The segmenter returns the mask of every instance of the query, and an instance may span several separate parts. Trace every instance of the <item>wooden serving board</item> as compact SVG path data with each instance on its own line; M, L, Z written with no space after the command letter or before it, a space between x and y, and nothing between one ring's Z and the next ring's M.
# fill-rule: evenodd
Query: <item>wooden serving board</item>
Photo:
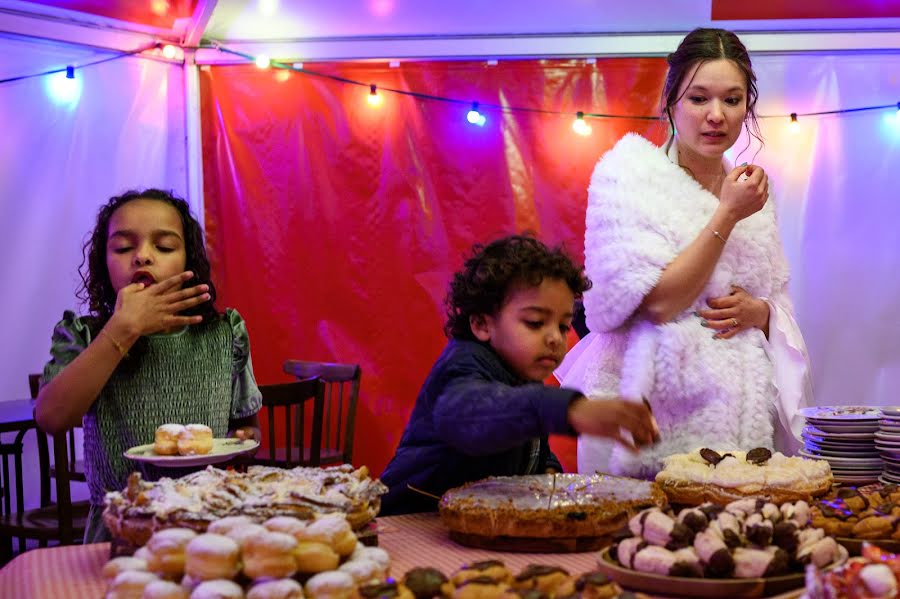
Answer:
M612 544L617 539L612 535L598 537L542 538L528 537L488 536L450 531L449 536L452 540L461 545L482 549L507 552L534 553L577 553L595 551L602 549Z

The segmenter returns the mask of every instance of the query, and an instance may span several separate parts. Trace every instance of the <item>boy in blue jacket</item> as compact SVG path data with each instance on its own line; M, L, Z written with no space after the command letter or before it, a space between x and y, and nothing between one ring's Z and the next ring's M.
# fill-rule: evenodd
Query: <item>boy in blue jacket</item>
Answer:
M646 405L615 399L591 402L577 390L549 387L542 383L559 365L567 350L566 335L572 323L575 299L591 286L581 270L559 249L550 249L533 237L516 235L497 240L485 246L476 245L463 270L455 274L446 300L447 318L445 333L451 339L429 374L421 390L397 451L380 479L390 488L382 501L381 516L437 510L436 498L450 488L489 476L520 475L562 471L561 466L548 447L547 434L591 434L615 439L632 448L653 442L659 432Z

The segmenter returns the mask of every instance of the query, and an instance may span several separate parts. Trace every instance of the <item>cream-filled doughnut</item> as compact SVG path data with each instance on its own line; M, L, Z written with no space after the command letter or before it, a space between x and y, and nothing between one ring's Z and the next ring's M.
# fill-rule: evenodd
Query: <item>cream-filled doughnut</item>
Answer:
M203 455L207 454L211 451L213 444L213 435L211 427L201 424L187 424L180 433L177 440L178 452L181 455Z
M174 582L165 580L156 580L149 583L144 589L141 599L189 599L189 591L182 586Z
M328 544L342 557L346 557L352 554L358 541L344 514L327 514L310 523L302 533L300 540L305 541L316 541Z
M244 599L244 593L242 588L236 583L230 580L219 579L217 580L204 581L195 588L190 595L190 599Z
M352 576L357 584L363 584L375 580L380 580L386 577L386 571L375 562L367 559L359 559L345 562L338 567L338 571L346 572Z
M298 544L297 540L289 534L278 532L267 532L247 537L242 545L243 569L245 575L253 579L270 578L286 578L292 576L297 570L297 561L294 551Z
M390 571L391 560L389 555L385 550L378 547L369 547L365 546L358 553L354 552L355 558L357 560L367 560L375 562L387 575Z
M208 525L206 532L216 534L227 535L229 531L236 527L255 524L254 520L247 516L243 515L236 516L230 516L219 519L212 522Z
M337 553L327 544L319 542L300 541L294 549L294 554L299 572L307 574L311 574L333 570L338 566L340 559Z
M266 528L261 525L253 523L253 524L236 525L229 530L225 535L234 540L242 547L245 539L258 534L262 534L268 532Z
M329 571L327 572L322 572L313 576L307 581L305 590L308 597L315 599L348 599L354 590L355 584L352 576L344 572L336 571Z
M185 550L188 543L199 535L194 531L184 528L173 528L156 531L146 545L150 552L148 560L148 570L158 573L167 578L180 578L184 572Z
M126 570L119 573L112 582L106 595L106 599L141 599L145 588L152 581L158 580L157 576L150 572L134 570Z
M304 599L304 595L302 587L297 581L286 577L285 579L273 580L262 582L253 586L246 595L247 599Z
M170 423L161 425L156 429L155 434L153 451L158 455L178 455L178 440L179 436L184 429L184 425Z
M109 561L102 567L102 575L108 584L112 582L118 574L124 571L148 571L146 560L128 556L120 556Z
M303 535L310 521L303 520L290 516L277 516L264 521L263 526L267 529L274 532L279 532L289 534L295 537L298 541L303 540Z
M209 533L198 536L189 542L185 549L185 573L195 580L209 580L234 577L240 571L240 548L237 542L226 536Z

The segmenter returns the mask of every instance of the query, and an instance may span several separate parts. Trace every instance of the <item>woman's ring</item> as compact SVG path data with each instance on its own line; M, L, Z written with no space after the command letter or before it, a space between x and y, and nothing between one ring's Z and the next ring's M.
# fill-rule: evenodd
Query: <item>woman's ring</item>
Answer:
M731 320L734 328L739 326L739 322L737 318L733 318Z

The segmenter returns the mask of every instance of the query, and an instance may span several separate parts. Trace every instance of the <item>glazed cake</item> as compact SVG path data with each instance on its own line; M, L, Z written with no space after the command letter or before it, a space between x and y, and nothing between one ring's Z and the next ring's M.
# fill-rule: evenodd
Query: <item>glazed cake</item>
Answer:
M602 537L610 534L622 527L634 513L651 506L665 506L665 496L653 482L604 475L545 474L513 477L493 477L470 483L447 491L440 500L440 515L445 525L453 532L490 537L567 538L579 537Z
M132 473L126 490L106 494L104 520L114 538L137 546L145 544L156 529L183 527L203 532L211 522L230 516L247 516L258 523L276 516L292 516L308 521L319 515L337 512L345 514L352 527L358 530L373 520L380 507L380 497L388 490L379 480L370 478L366 467L355 470L349 465L326 468L300 467L289 469L252 465L245 474L211 467L177 479L163 478L156 482L143 481L139 473Z
M656 477L656 481L666 494L670 502L678 504L697 505L708 502L724 505L732 501L747 497L761 498L776 504L801 500L809 501L828 492L832 485L833 479L829 463L823 460L812 460L799 457L789 457L761 448L746 452L740 451L718 452L705 448L684 454L674 454L664 460L665 467Z

